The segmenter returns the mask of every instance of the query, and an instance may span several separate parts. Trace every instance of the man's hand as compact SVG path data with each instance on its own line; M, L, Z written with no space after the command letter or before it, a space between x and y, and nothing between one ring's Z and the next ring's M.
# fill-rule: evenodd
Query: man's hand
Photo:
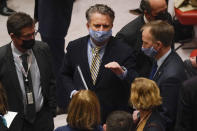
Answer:
M116 75L121 75L125 72L124 71L120 65L116 62L111 62L107 64L106 63L105 68L111 69Z

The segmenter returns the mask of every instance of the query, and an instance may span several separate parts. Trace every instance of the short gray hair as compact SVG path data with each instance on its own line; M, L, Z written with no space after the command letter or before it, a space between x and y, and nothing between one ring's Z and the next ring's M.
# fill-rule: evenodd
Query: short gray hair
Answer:
M115 14L113 10L109 7L107 5L101 4L97 4L95 5L90 7L86 12L86 17L87 21L90 21L90 18L93 13L99 13L104 15L108 15L111 19L112 21L112 23L115 17Z

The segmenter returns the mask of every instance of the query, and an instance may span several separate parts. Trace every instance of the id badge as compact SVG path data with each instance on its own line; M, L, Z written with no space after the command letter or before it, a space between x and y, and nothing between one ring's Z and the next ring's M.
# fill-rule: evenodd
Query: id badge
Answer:
M28 92L30 93L27 93L27 100L28 104L33 104L34 103L33 100L33 96L32 92Z

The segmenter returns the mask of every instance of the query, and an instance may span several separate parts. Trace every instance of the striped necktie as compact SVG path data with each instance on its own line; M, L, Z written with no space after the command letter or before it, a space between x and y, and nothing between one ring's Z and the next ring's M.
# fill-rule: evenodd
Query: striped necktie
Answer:
M100 59L99 50L100 52L100 47L96 47L92 49L93 58L92 61L91 68L90 69L93 82L94 86L95 85L97 76L98 74L100 63L101 62Z

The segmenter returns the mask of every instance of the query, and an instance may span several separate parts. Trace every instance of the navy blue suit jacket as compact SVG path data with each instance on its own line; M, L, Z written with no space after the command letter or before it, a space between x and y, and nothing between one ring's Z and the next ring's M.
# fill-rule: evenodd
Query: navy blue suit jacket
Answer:
M164 110L161 114L165 117L168 122L166 127L170 125L170 129L174 126L176 118L178 101L179 95L179 91L182 85L182 83L185 79L186 81L186 76L183 62L179 55L176 52L172 51L162 64L153 78L153 80L157 82L159 89L160 87L160 92L162 99L162 106Z

